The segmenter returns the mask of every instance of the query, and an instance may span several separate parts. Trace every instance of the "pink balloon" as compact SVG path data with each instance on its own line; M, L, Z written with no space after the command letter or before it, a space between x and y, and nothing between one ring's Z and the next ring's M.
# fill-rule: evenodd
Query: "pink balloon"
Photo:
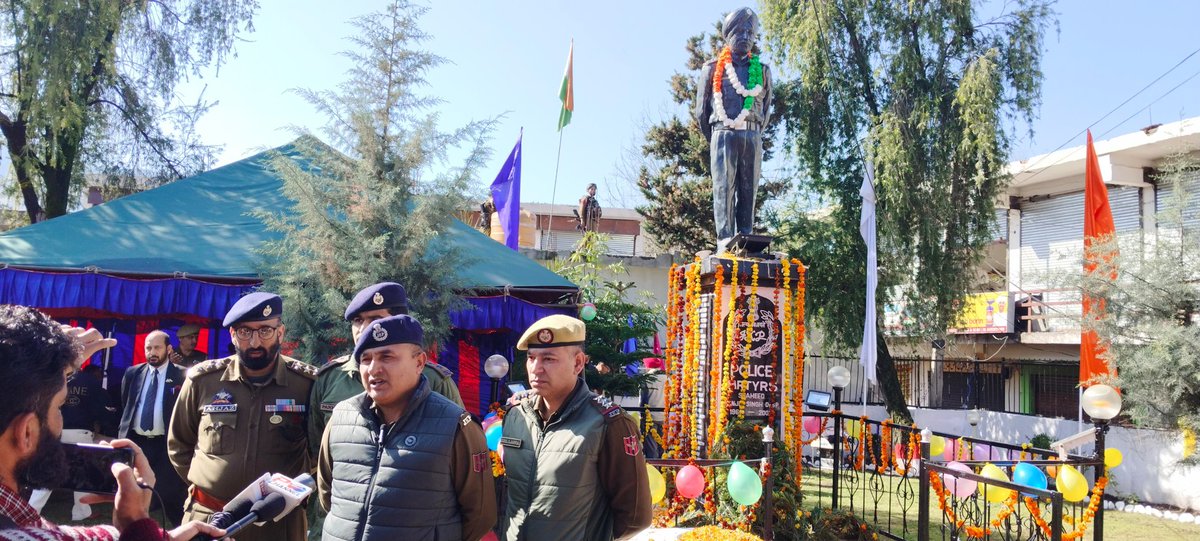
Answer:
M992 449L989 445L977 443L973 446L972 456L973 455L975 461L989 461Z
M494 531L489 530L480 541L499 541Z
M821 417L805 416L802 425L805 432L815 435L819 433L821 424Z
M954 494L957 498L961 499L969 497L975 492L977 485L975 481L967 479L962 479L950 474L942 473L943 482L949 491ZM955 461L947 464L947 468L966 473L973 473L973 470L968 466L960 462Z
M947 438L946 444L944 448L943 457L947 462L956 460L957 455L957 450L959 445L958 440Z
M687 465L680 470L676 476L676 487L680 495L690 499L695 499L703 493L706 484L704 476L700 469L693 465Z
M489 427L496 423L501 422L501 419L497 417L493 417L484 420L481 425L481 428L486 432Z

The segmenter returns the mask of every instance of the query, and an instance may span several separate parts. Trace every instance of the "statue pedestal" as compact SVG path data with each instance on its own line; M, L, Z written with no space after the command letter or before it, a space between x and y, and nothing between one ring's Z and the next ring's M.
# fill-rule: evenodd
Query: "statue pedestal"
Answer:
M720 442L729 423L744 422L772 426L781 437L798 430L800 396L802 389L804 266L798 261L773 253L773 259L748 258L724 254L702 256L692 263L672 269L669 294L667 367L670 378L667 393L668 418L665 446L677 457L707 457Z

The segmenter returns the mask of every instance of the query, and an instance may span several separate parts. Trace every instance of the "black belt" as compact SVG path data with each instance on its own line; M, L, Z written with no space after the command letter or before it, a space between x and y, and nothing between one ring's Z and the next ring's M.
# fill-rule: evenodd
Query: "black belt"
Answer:
M712 123L713 131L725 130L732 131L762 131L762 123L758 122L753 122L747 121L745 129L735 129L727 126L722 122L716 121Z
M155 440L159 438L165 438L167 435L160 435L150 436L139 434L135 432L129 436L147 440Z

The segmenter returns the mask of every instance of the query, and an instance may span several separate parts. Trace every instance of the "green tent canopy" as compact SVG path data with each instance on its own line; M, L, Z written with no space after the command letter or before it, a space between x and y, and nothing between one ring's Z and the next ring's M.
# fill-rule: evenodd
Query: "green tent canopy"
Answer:
M252 211L279 209L286 213L294 204L283 194L281 177L269 166L273 151L266 151L216 169L44 222L0 234L0 263L11 267L57 271L82 270L121 275L161 275L257 282L261 257L256 251L266 242L279 239L282 234L268 229ZM474 290L503 290L519 296L519 291L568 293L578 290L575 284L455 219L444 240L472 256L471 263L457 269L467 288ZM291 156L297 155L291 143L273 150Z

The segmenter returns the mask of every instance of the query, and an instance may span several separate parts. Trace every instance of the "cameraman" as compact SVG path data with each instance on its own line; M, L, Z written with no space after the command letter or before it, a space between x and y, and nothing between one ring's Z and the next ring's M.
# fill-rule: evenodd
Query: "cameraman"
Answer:
M198 522L186 524L170 532L163 531L148 515L155 478L140 448L127 440L116 440L112 446L132 448L135 454L134 467L118 463L111 468L119 486L114 502L113 524L87 527L58 526L41 517L19 494L22 487L59 487L68 468L60 439L63 421L60 409L66 399L66 377L95 352L115 345L115 340L103 338L98 331L61 326L35 309L4 304L0 309L0 393L5 399L0 401L0 540L20 540L173 541L190 539L200 532L219 536L223 531ZM111 498L93 495L89 499L94 503Z

